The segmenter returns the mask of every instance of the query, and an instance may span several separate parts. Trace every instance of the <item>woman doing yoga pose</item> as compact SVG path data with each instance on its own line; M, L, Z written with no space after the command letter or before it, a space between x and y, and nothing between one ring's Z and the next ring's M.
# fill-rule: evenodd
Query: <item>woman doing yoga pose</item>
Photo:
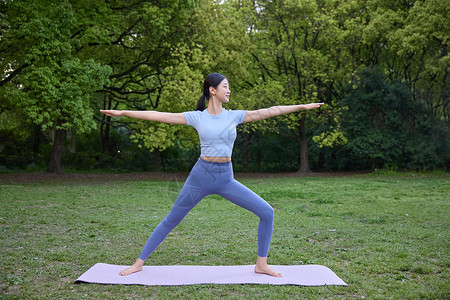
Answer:
M256 214L260 219L258 230L258 254L254 272L279 277L283 276L271 268L267 263L268 252L273 230L274 214L273 208L264 200L252 191L234 179L231 158L233 145L236 138L236 125L243 123L260 120L301 110L308 110L320 107L324 103L314 103L302 105L275 106L268 108L250 111L240 110L228 110L223 108L221 104L229 102L230 92L228 80L222 74L212 73L206 77L203 87L203 94L198 102L196 110L182 113L172 113L153 111L100 110L108 116L117 117L124 116L152 121L193 126L198 131L201 147L201 155L191 171L178 197L169 213L154 230L145 245L139 257L133 265L120 272L121 275L128 275L142 270L144 262L175 226L177 226L192 208L208 195L217 194L242 207ZM206 108L206 100L208 100L208 105Z

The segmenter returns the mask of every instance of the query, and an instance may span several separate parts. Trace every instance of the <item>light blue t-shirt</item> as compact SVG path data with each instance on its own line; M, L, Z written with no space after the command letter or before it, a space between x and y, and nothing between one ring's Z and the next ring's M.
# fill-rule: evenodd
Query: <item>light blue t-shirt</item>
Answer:
M194 127L197 131L199 135L201 147L201 156L207 156L218 157L231 156L234 143L237 135L236 130L236 125L243 123L246 112L245 110L228 110L223 108L221 113L218 115L210 115L206 109L202 111L194 111L184 112L185 117L188 125Z

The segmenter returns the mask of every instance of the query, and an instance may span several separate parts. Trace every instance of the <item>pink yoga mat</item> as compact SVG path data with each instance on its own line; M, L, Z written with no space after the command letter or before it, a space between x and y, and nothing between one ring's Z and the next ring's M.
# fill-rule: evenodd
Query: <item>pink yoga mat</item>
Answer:
M253 270L255 265L231 266L191 266L185 265L163 266L144 266L143 271L126 276L120 276L119 272L128 266L113 265L101 263L97 263L77 279L75 283L83 282L87 283L112 284L162 286L203 284L260 284L283 285L317 286L326 285L336 285L347 286L347 284L328 268L320 265L309 265L287 266L275 265L271 267L284 275L280 278L260 274L256 274Z

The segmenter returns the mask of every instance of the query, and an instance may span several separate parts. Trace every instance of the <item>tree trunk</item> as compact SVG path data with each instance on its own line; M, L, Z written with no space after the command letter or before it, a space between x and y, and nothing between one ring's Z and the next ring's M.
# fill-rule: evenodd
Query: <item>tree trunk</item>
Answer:
M111 154L110 141L110 126L109 122L111 122L111 117L105 116L104 119L106 119L106 125L105 123L101 123L100 128L100 133L102 145L102 154L108 153Z
M261 149L258 149L257 158L257 168L260 173L262 170L262 154Z
M243 155L242 160L243 158L242 165L242 172L248 172L248 150L249 138L248 133L244 132L242 132L243 140Z
M299 159L300 167L298 171L299 174L307 174L311 173L310 166L309 168L308 151L308 140L306 130L306 124L305 117L304 117L300 119L299 124L297 127L299 134L300 135L294 137L300 147L300 154Z
M160 152L158 149L155 149L153 152L154 171L157 172L161 171L160 170L160 163L161 159Z
M55 129L54 134L54 138L52 151L51 153L49 162L47 172L52 173L59 173L59 174L63 173L61 162L62 155L64 151L64 140L66 135L66 131L61 129ZM58 121L58 125L60 125L63 123L60 121Z
M300 137L300 168L298 172L302 174L306 174L311 173L311 171L309 167L308 152L308 140L306 132L306 124L305 117L304 117L300 119L299 129Z
M70 132L68 132L66 137L68 138L70 142L67 150L71 153L75 153L76 151L76 147L77 141L75 136Z
M110 129L111 117L104 115L103 116L103 120L106 122L102 122L100 126L100 134L102 145L102 155L108 152L111 156L112 155L111 151L110 142ZM112 101L110 97L105 97L103 107L106 109L111 109L112 105Z
M33 144L33 163L37 164L36 163L40 152L40 142L41 130L41 126L39 125L34 125L34 129Z

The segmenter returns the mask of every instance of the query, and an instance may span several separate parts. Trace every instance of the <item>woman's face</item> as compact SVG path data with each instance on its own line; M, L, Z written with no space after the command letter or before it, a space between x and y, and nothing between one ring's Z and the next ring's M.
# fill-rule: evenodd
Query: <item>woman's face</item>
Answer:
M224 79L217 87L217 88L212 87L212 89L210 92L211 94L215 96L215 98L221 102L229 102L230 93L229 84L227 79Z

